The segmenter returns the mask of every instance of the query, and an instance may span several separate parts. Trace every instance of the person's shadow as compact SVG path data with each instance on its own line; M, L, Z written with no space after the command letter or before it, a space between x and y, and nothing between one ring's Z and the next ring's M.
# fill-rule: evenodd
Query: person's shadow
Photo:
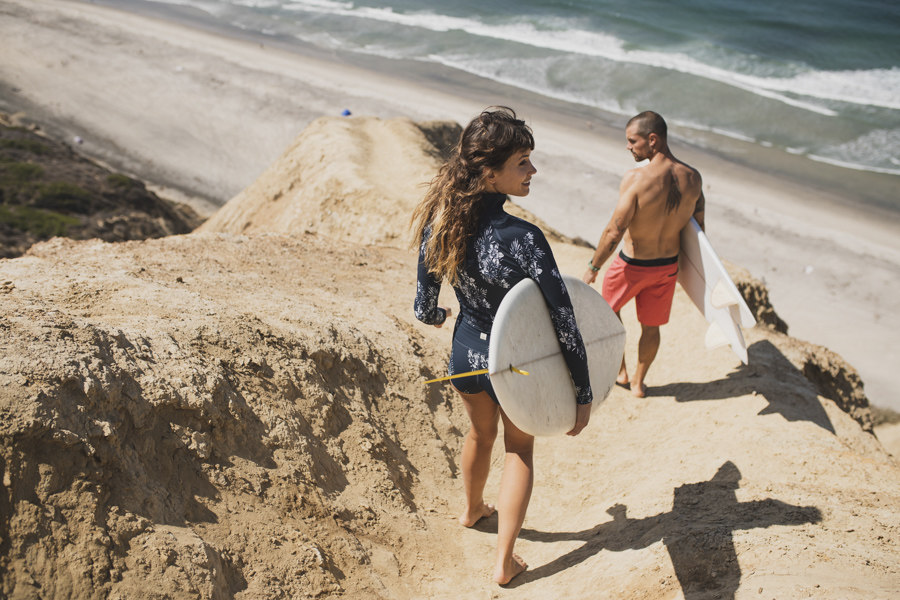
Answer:
M775 525L797 525L820 522L822 516L818 508L796 506L772 499L739 503L736 494L742 474L730 460L722 466L710 481L686 484L674 489L673 511L641 519L632 519L627 516L627 507L618 503L606 511L614 518L585 531L553 533L522 529L521 538L537 542L583 541L582 546L542 566L522 573L510 583L508 587L516 587L556 574L605 550L617 552L632 549L643 549L661 540L667 548L686 600L700 600L713 591L719 599L732 600L741 580L741 573L733 540L733 532L742 529L765 528Z
M768 401L769 405L760 411L758 415L779 414L787 421L808 421L834 434L835 428L816 396L820 394L831 399L841 406L846 402L834 390L820 389L805 376L803 372L793 365L776 346L766 339L749 346L750 366L743 365L722 379L703 383L677 382L649 388L648 397L672 396L679 402L713 401L739 397L757 393Z

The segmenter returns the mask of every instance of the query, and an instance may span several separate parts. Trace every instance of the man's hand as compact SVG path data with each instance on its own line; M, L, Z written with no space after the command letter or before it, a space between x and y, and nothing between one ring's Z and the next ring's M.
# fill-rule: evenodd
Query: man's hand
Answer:
M588 268L583 275L582 280L587 284L593 284L596 280L598 272L592 270L592 269Z
M577 405L575 426L568 432L565 434L571 436L576 436L587 426L590 419L592 404L581 404Z
M442 306L439 305L438 308L441 308L445 310L445 323L447 319L449 319L452 314L452 310L450 307ZM435 328L442 328L443 324L444 323L442 323L434 325Z

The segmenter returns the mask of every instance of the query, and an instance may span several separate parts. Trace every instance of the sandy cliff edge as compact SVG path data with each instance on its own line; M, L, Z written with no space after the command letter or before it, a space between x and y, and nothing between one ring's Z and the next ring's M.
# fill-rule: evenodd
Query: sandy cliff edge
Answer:
M120 244L58 240L37 245L23 258L0 262L3 351L0 361L0 557L0 592L9 597L129 598L140 592L161 598L354 597L364 598L477 597L494 593L488 579L497 521L466 531L454 523L462 496L457 461L467 417L447 387L420 385L423 379L443 371L451 330L422 326L412 317L415 257L404 249L404 217L439 160L421 128L408 120L334 119L316 123L314 142L294 144L278 162L328 166L268 173L238 198L223 231L211 219L199 234ZM701 317L680 291L651 376L652 395L639 401L618 389L595 413L582 437L539 439L536 490L519 548L532 567L514 583L516 598L574 597L711 598L888 598L900 585L900 525L893 509L900 500L900 470L870 433L852 369L826 351L761 326L746 332L752 364L743 368L728 351L703 349ZM557 239L552 244L562 271L578 273L591 250ZM625 313L629 356L635 352L634 317ZM347 138L371 141L365 154L346 150ZM308 191L282 203L268 191L290 189ZM295 213L302 231L274 229ZM341 219L326 213L340 191ZM400 149L409 162L385 160ZM496 495L497 468L487 493Z

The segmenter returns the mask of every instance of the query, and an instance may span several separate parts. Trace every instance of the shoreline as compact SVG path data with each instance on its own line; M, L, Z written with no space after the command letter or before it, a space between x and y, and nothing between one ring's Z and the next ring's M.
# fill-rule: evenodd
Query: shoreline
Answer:
M10 40L9 65L0 66L0 108L21 106L62 140L89 130L79 151L147 181L223 202L254 181L313 119L349 108L356 114L417 120L444 119L463 123L488 104L508 103L532 124L538 143L539 173L531 196L520 204L558 230L594 244L614 205L621 173L634 166L621 141L625 119L543 97L437 65L403 63L384 73L386 58L346 56L203 22L187 8L129 0L144 12L74 0L5 1L11 11L62 12L55 26L51 19L33 29L70 37L57 48L37 48L42 39ZM743 165L726 154L675 139L672 144L675 155L701 170L706 184L711 241L724 259L744 267L768 284L776 311L789 323L791 335L831 348L860 371L873 404L900 409L891 378L891 365L900 359L890 334L900 329L900 317L893 316L892 301L900 289L900 215L874 206L855 208L824 181L791 179ZM79 18L89 22L84 41L65 24ZM102 60L93 54L107 45L117 48ZM183 20L143 14L152 11L183 16ZM739 157L742 143L733 141L726 146ZM851 172L847 186L860 178Z
M393 60L377 56L323 49L297 39L246 31L234 26L214 21L212 17L193 7L140 0L67 0L76 3L96 5L160 20L251 44L261 44L309 59L332 62L365 70L439 92L477 100L485 94L496 94L510 98L510 104L523 97L522 103L558 118L564 116L581 125L588 121L603 132L599 137L623 137L626 117L586 105L549 97L438 64L408 60ZM817 202L826 202L828 210L863 211L862 217L877 225L885 220L900 229L900 201L896 194L900 176L860 168L846 167L797 155L775 148L768 148L710 131L688 129L670 122L670 135L678 146L689 147L690 152L720 160L727 164L766 175L781 184L796 185L796 195L808 195Z
M750 179L764 188L781 188L789 191L786 198L771 200L760 194L754 204L830 230L848 228L862 240L889 247L900 252L900 205L893 207L889 199L899 200L896 195L900 180L897 176L828 164L709 132L687 130L670 123L670 134L676 154L690 164L713 164L712 168L701 169L706 181L707 174L727 172L728 177ZM379 77L398 80L415 87L422 87L438 93L468 99L476 106L485 95L499 96L510 106L526 106L553 128L564 124L574 132L581 130L603 143L624 147L624 127L628 118L588 106L551 98L434 63L394 60L339 51L329 51L296 39L261 34L214 21L198 9L187 6L135 0L63 0L71 3L101 6L127 14L133 14L248 44L266 46L297 56L299 60L333 63L352 69L363 69ZM852 193L860 194L854 198L847 197ZM464 123L469 117L464 116L459 122ZM534 127L539 141L541 133Z

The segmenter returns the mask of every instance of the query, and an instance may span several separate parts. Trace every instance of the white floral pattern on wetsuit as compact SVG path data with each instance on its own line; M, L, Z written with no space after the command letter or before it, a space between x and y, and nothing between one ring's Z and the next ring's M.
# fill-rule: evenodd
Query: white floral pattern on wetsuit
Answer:
M488 368L488 355L471 349L469 349L467 355L469 365L471 371L481 370Z
M416 318L428 324L438 324L443 322L443 318L435 321L434 319L428 320L428 315L436 310L440 288L427 287L423 286L421 280L417 284L417 293L414 305L414 311Z
M569 351L577 353L579 357L585 358L585 349L583 344L578 344L581 340L573 309L565 307L551 311L551 319L557 332L558 339L561 345Z
M545 237L538 227L502 211L506 196L501 194L483 194L483 204L476 231L467 246L465 259L458 273L458 282L454 289L460 306L458 318L478 331L489 332L500 303L508 291L523 279L530 278L537 283L547 303L564 358L571 374L576 392L576 401L580 404L590 403L593 397L583 340L576 324L570 298ZM424 250L431 233L430 228L425 228L419 258L417 295L415 303L416 318L428 324L443 323L447 315L436 305L441 283L428 269L424 261ZM485 367L488 354L474 351L484 357Z
M476 281L466 273L462 271L459 275L458 283L456 288L457 294L465 297L467 304L471 306L491 310L491 305L487 298L487 291L477 285Z
M492 239L493 229L489 226L476 242L475 248L478 259L479 271L486 281L490 282L507 289L511 286L505 278L510 275L510 269L502 264L502 260L504 255L500 250L499 243Z
M523 238L519 239L513 240L510 247L514 257L519 264L529 275L533 279L537 280L542 272L541 265L545 253L535 245L535 241L533 233L527 232Z
M429 225L424 228L419 250L419 264L416 297L414 303L414 313L417 319L429 325L440 325L446 320L446 311L437 305L440 289L440 284L424 265L424 258L428 241L431 235L431 226Z
M554 277L558 279L563 295L568 295L568 291L566 287L562 277L558 270L559 269L554 269L550 272Z

